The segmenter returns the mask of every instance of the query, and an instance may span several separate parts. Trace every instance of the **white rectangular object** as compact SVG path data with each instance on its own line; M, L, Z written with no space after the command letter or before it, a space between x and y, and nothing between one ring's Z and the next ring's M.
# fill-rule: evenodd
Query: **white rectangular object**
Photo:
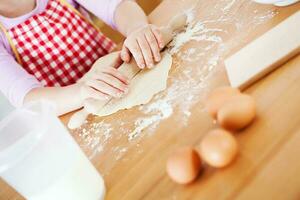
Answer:
M0 122L0 176L11 186L28 200L104 200L105 188L104 181L101 176L88 159L74 139L56 116L54 107L46 102L36 102L27 105L23 108L17 109Z
M227 59L225 61L225 65L227 73L231 86L243 89L253 83L267 74L300 52L300 10L267 32L255 40Z

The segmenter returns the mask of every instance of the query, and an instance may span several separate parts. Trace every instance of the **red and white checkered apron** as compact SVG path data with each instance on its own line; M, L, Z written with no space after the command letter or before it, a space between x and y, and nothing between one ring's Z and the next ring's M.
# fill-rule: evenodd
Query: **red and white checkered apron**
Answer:
M42 13L35 15L19 25L7 31L21 59L23 68L29 73L33 75L45 86L66 86L74 83L87 72L98 58L107 54L115 47L115 44L101 33L82 17L75 13L71 8L57 0L49 0L47 7Z

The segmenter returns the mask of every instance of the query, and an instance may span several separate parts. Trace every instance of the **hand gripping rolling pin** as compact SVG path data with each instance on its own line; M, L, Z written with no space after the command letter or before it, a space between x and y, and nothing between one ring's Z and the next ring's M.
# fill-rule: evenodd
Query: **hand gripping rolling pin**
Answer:
M87 117L90 113L96 113L96 109L100 109L104 107L111 99L104 100L88 99L84 101L84 108L81 110L77 112L71 117L69 121L68 126L70 129L74 129L79 127L83 124ZM160 29L163 39L165 45L172 41L173 37L173 33L183 29L185 26L187 22L187 18L186 14L182 14L175 16L166 27L164 27L160 28ZM123 64L117 69L125 75L130 79L133 79L141 70L142 69L138 68L134 60L133 58L129 64ZM106 56L99 59L104 59L108 57Z

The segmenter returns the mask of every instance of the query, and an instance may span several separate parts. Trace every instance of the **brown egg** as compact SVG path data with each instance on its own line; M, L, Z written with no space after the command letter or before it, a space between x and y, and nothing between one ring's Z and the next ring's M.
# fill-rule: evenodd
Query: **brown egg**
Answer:
M197 177L200 171L201 167L201 160L196 150L195 150L191 147L186 147L179 149L171 154L167 161L166 169L167 173L172 180L177 183L182 184L187 184L195 180Z
M206 104L206 107L209 114L215 119L217 118L217 112L226 101L233 96L240 94L240 92L237 88L233 88L228 86L224 86L216 89L212 92L210 94L208 97Z
M205 161L210 165L214 167L224 167L231 163L234 159L236 156L238 152L238 145L236 140L232 135L230 132L221 129L217 129L210 132L205 136L201 142L199 151L202 158Z
M254 99L250 96L246 95L238 95L231 98L226 102L224 104L219 110L217 116L217 120L220 125L226 129L233 130L239 130L246 127L247 126L254 120L256 113L255 103Z

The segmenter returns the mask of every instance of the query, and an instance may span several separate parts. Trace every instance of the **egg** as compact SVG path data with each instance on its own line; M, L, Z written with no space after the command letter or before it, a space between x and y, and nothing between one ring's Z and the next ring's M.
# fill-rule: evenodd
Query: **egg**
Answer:
M245 95L238 95L232 97L225 102L223 106L219 109L217 116L217 120L220 125L226 129L233 130L239 130L246 127L247 126L254 120L256 113L255 101L254 100L251 96Z
M167 173L171 179L175 182L179 184L186 184L190 183L196 179L201 169L201 159L197 151L191 147L183 147L185 148L181 148L174 152L170 155L167 161L166 168Z
M216 89L212 92L209 95L207 99L206 106L208 113L215 119L216 119L218 110L219 110L226 101L233 96L240 94L240 92L237 88L233 88L228 86L224 86Z
M209 132L203 139L200 144L200 146L199 151L202 159L210 165L214 167L220 168L228 165L233 161L236 156L238 152L238 145L236 140L232 135L231 133L225 130L220 129L216 129Z

